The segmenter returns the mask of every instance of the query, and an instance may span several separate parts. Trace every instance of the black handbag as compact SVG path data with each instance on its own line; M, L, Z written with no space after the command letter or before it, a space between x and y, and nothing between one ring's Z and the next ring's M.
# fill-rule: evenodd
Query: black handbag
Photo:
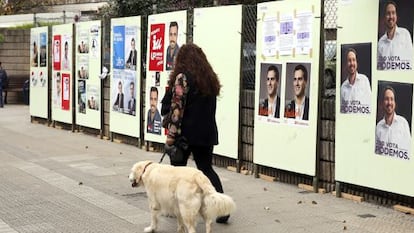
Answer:
M188 144L187 139L183 136L179 136L179 137L175 139L174 144L172 145L165 144L165 151L160 161L160 163L161 163L166 153L170 158L171 165L172 164L181 164L185 163L186 157L186 152L188 149Z

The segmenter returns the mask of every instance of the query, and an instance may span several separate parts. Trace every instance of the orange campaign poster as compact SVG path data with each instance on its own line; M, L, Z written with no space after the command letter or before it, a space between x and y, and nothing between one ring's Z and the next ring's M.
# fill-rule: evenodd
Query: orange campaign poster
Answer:
M150 28L150 56L149 67L149 71L163 71L164 63L164 42L165 24L152 24Z

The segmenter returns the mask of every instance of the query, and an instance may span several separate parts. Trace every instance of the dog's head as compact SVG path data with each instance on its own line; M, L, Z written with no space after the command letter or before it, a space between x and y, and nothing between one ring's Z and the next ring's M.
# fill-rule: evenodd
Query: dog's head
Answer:
M138 187L138 186L143 184L142 177L142 176L149 165L153 163L150 161L141 161L134 164L129 175L129 179L132 184L132 187Z

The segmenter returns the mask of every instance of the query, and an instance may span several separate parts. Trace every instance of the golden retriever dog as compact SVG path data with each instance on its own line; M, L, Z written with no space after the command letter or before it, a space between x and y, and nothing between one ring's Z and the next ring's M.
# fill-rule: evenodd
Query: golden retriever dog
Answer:
M129 178L133 187L144 186L147 193L151 215L151 224L143 230L146 232L154 232L157 230L158 218L160 214L172 216L176 216L178 224L177 232L182 233L186 232L191 233L195 233L198 214L205 220L206 233L211 233L211 227L212 221L215 217L228 215L235 210L236 206L232 198L224 194L216 192L210 181L202 172L195 168L189 167L177 167L156 163L149 161L142 161L133 165Z

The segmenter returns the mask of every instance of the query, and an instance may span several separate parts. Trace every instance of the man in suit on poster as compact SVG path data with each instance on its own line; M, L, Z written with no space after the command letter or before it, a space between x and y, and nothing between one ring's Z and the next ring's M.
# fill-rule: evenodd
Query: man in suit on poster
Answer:
M271 117L278 118L280 117L280 98L277 94L277 91L280 84L280 74L278 68L274 65L270 65L267 70L266 80L267 94L267 98L261 101L261 103L259 107L259 115L263 115Z
M126 64L126 68L134 70L136 70L137 55L137 51L135 47L135 40L133 37L131 40L131 50L128 57Z
M134 82L130 82L130 95L131 97L129 101L128 102L128 112L130 115L134 115L135 117L136 109L136 100L134 96L135 94Z
M293 85L294 99L289 102L286 107L285 112L285 118L294 118L298 120L309 120L309 97L306 96L305 93L308 80L308 72L305 66L301 64L295 66L293 76Z

